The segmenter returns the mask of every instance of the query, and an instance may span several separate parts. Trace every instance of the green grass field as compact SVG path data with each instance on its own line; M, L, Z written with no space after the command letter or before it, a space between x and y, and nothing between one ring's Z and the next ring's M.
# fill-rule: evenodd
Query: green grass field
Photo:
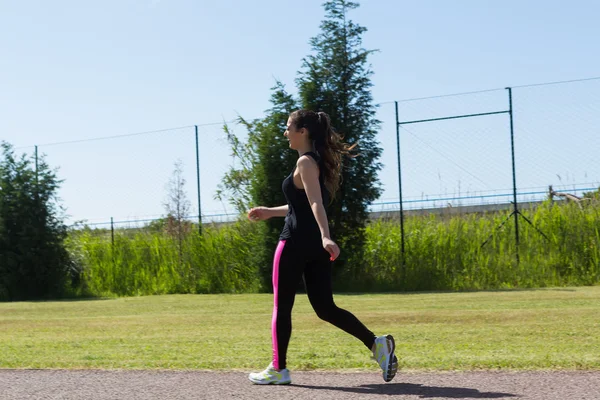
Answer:
M272 296L264 294L242 295L174 295L71 301L0 303L0 368L200 369L223 370L242 370L263 369L271 359L270 332ZM539 369L600 369L600 287L590 287L508 291L459 293L340 295L335 296L338 305L351 311L377 334L392 333L396 338L401 367L407 370ZM319 320L314 314L304 294L298 294L293 317L294 328L288 356L289 369L377 370L377 366L364 346L356 339Z

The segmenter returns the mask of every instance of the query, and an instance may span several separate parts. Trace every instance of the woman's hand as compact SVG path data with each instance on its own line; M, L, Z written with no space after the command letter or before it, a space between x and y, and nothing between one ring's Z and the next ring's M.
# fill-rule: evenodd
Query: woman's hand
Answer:
M268 208L260 206L261 207L257 207L251 208L248 212L248 218L252 221L262 221L271 218L271 215Z
M330 255L330 261L335 261L333 260L337 259L340 253L340 249L338 245L332 240L331 239L326 237L322 241L323 247Z

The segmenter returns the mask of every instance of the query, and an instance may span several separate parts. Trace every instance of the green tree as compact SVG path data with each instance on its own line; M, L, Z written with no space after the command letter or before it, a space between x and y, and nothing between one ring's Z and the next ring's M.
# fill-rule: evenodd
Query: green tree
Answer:
M348 19L348 12L358 7L359 3L343 0L329 0L324 5L326 16L321 25L321 32L309 41L314 53L305 58L297 82L302 108L327 112L335 129L344 136L344 140L350 144L357 143L359 156L353 159L344 159L341 184L337 199L327 209L334 238L342 248L342 253L336 264L336 272L342 271L350 274L350 277L359 278L359 267L362 262L362 251L365 238L365 229L368 218L367 206L380 196L381 190L377 175L382 166L378 161L382 151L375 137L381 123L375 118L376 107L373 103L371 92L372 83L370 78L372 74L368 60L369 55L375 51L362 49L362 35L367 29L354 23Z
M271 101L272 107L267 111L264 118L251 121L240 118L239 122L248 131L248 138L244 143L225 125L225 130L237 165L232 166L224 177L215 197L222 201L226 196L239 213L245 214L250 206L261 205L271 207L287 204L281 188L282 182L294 166L297 155L289 149L288 142L283 135L289 115L297 106L292 96L286 92L285 86L279 81L272 89ZM271 268L273 254L284 222L283 218L271 218L261 227L263 242L257 246L255 257L259 266L263 290L271 289Z
M15 300L52 298L64 295L70 278L74 279L78 277L77 271L73 271L64 242L67 235L67 228L62 220L62 211L57 203L57 191L61 182L42 157L38 162L37 170L25 154L18 158L9 144L3 142L0 163L0 300Z

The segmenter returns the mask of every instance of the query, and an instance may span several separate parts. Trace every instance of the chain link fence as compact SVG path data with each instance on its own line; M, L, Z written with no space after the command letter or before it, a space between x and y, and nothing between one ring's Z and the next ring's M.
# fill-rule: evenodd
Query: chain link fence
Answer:
M59 179L63 180L59 193L59 203L65 206L66 221L71 225L83 225L95 228L140 228L166 217L166 204L170 193L169 182L176 177L175 171L177 162L181 165L180 179L182 192L181 200L188 203L185 219L194 222L220 222L232 217L227 205L212 200L221 178L229 167L228 157L230 150L223 131L223 123L215 123L94 139L86 139L67 142L42 144L32 147L17 148L33 154L37 151L52 168L56 168Z
M493 90L382 103L377 115L382 124L379 139L383 152L380 179L384 191L382 197L369 207L373 217L398 215L401 204L405 215L429 213L469 213L512 208L514 199L509 92L505 89ZM37 149L52 167L58 167L58 177L64 181L59 193L69 224L83 224L93 228L139 228L164 218L169 183L177 162L181 162L185 197L189 202L188 220L203 223L232 221L236 216L233 207L214 198L221 179L234 161L224 131L223 122L94 139L85 139L60 143L37 144ZM600 78L586 80L516 87L512 87L516 192L518 203L523 207L536 204L549 197L551 185L555 195L568 193L578 197L600 187L600 161L597 154L600 147ZM34 154L34 147L18 148ZM401 191L399 185L399 159L402 179ZM242 137L241 127L235 126L236 134Z
M518 203L524 206L536 204L550 197L550 190L556 195L570 194L579 198L586 192L597 190L600 185L600 160L597 155L600 144L598 132L600 120L600 79L515 87L511 89L514 108L510 109L509 90L503 89L398 101L398 138L394 135L395 123L390 121L394 114L394 101L380 106L379 117L386 120L381 141L384 149L383 160L387 167L381 175L386 195L382 202L372 205L372 210L379 213L398 213L401 203L406 213L455 213L510 209L514 198L510 110L513 114L516 194ZM399 172L392 173L393 168L397 166L400 159L402 181L399 189ZM399 156L397 149L399 139Z

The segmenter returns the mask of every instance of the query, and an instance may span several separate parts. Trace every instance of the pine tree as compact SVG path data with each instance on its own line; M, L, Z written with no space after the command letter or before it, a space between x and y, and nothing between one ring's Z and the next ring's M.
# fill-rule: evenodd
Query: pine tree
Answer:
M56 202L60 182L42 157L39 161L37 169L32 164L31 160L24 155L18 159L9 143L2 143L3 154L0 159L0 300L18 300L60 297L65 292L72 266L64 242L67 235L67 228L62 220L62 211Z
M329 0L324 5L326 16L321 25L321 32L309 41L314 53L305 58L297 82L302 107L316 111L323 111L329 114L332 124L344 137L344 141L351 144L358 143L359 156L353 159L345 158L342 170L342 180L337 199L327 210L333 236L343 251L336 265L337 273L341 268L357 278L357 271L349 271L351 265L358 269L361 262L365 228L368 217L367 205L379 197L381 192L377 174L382 167L378 160L382 153L375 137L381 123L375 118L376 110L370 91L372 71L367 63L369 55L374 51L363 49L361 36L367 29L356 24L348 19L348 12L358 7L359 3L343 0Z
M289 150L288 144L282 135L290 113L300 107L328 113L336 130L344 135L344 140L350 144L358 143L358 157L344 160L341 186L335 202L326 207L333 237L343 250L341 256L335 264L335 272L343 271L349 273L348 278L359 278L358 270L361 265L368 205L380 196L381 191L377 175L382 165L377 161L382 154L375 137L381 123L375 117L376 109L370 92L372 71L367 63L371 51L361 48L361 35L367 30L347 19L347 12L358 7L358 3L344 0L332 0L325 3L326 19L322 22L320 34L310 40L314 53L305 58L297 82L300 98L297 102L279 82L273 89L271 100L273 106L264 118L249 122L239 118L249 132L247 142L241 142L226 126L226 132L236 160L241 165L232 168L225 176L216 197L222 199L226 194L239 212L245 213L248 207L254 205L275 206L286 204L280 184L294 166L298 154ZM264 230L265 244L258 250L264 287L270 287L270 263L277 238L283 226L283 219L269 219ZM351 265L355 267L354 271L350 270Z

